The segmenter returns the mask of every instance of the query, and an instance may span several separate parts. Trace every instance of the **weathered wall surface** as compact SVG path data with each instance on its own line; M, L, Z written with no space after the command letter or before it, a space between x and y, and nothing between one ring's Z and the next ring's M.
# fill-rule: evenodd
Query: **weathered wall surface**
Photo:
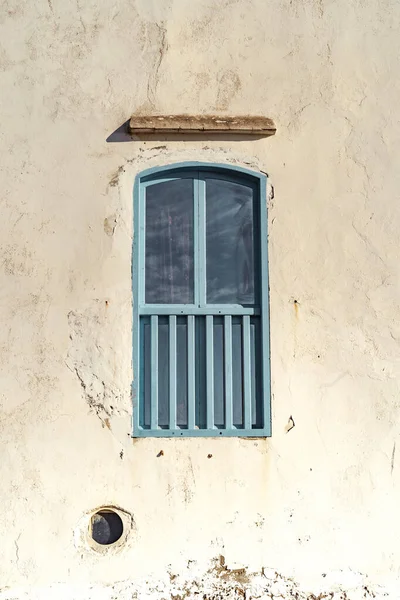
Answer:
M400 500L399 301L398 237L400 214L399 36L400 4L394 0L223 0L48 1L5 0L0 15L1 218L0 389L0 541L0 598L61 598L202 597L366 598L383 596L385 588L395 599L400 556L398 508ZM268 440L132 440L130 436L132 187L135 174L144 168L188 159L234 163L268 171L276 194L269 200L273 437ZM135 112L263 114L277 121L277 136L264 140L144 140L108 144L105 139ZM134 526L124 547L101 557L78 540L88 511L105 504L119 505L133 516ZM296 426L286 434L290 415Z

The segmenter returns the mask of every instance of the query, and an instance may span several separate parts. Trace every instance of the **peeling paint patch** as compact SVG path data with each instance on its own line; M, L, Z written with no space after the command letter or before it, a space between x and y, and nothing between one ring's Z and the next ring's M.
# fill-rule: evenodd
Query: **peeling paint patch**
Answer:
M114 232L117 225L117 216L116 214L112 214L112 215L104 219L104 230L106 234L110 237L114 235Z
M1 247L2 265L6 274L16 276L31 276L34 271L34 258L27 247L21 247L16 244L9 244L11 245Z
M60 584L44 589L30 590L26 596L24 590L5 590L0 593L0 600L17 600L28 597L32 600L43 600L51 598L62 600L113 600L118 597L118 600L192 600L201 598L203 600L278 600L352 600L397 600L398 595L394 592L370 585L368 580L354 573L353 582L348 580L346 588L339 583L325 583L321 589L304 589L293 579L282 574L271 568L264 568L259 572L251 572L246 568L232 569L228 567L223 556L213 561L209 568L202 571L195 561L189 560L186 569L178 571L170 569L162 580L149 579L132 581L128 580L117 582L111 585L95 585L79 586Z
M218 75L218 88L216 104L216 108L219 110L225 110L229 107L230 103L239 91L241 87L241 82L239 77L235 71L231 70L225 70Z
M112 176L109 182L109 186L112 187L117 187L118 185L120 175L124 172L124 167L122 166L120 166L117 170Z

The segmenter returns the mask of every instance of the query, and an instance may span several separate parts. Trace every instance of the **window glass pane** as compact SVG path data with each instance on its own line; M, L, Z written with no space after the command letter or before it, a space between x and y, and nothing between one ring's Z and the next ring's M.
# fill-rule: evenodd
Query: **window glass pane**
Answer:
M158 419L158 423L160 427L167 427L169 424L169 343L169 328L167 318L165 318L165 322L162 322L162 318L159 317L158 338Z
M225 423L224 378L224 342L223 335L224 333L222 320L215 318L214 321L214 422L216 426L223 426Z
M241 323L233 322L232 327L232 365L233 387L233 424L237 427L243 427L243 408L242 389L243 387L242 382L243 378L242 373L243 368L242 351L242 328Z
M263 427L262 410L262 376L261 363L260 359L262 350L261 347L261 323L259 318L253 318L250 327L250 340L251 362L251 385L252 395L251 399L252 407L252 427L259 428Z
M195 322L196 322L195 332L196 340L196 349L195 347L196 356L195 360L196 364L195 368L196 382L196 410L195 423L198 428L206 428L206 344L206 319L202 316L196 316Z
M146 188L146 204L145 283L145 303L182 304L193 303L194 299L193 219L194 215L193 186L193 179L180 179L151 185Z
M250 304L255 304L254 263L253 201L253 191L251 187L236 183L210 178L206 178L206 259L207 281L207 303Z

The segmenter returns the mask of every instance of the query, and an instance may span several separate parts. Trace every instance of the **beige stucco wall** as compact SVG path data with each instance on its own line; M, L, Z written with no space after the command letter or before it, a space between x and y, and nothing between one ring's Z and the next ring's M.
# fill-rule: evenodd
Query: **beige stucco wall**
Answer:
M166 598L201 593L235 597L275 596L306 598L309 593L346 591L350 599L383 595L383 587L395 598L400 559L400 461L399 343L400 329L398 248L400 211L399 40L400 4L395 0L124 0L69 3L58 0L5 0L0 12L1 231L0 380L0 598L121 598L143 597ZM231 163L268 171L275 194L269 198L273 436L268 440L132 440L130 436L132 187L135 174L145 168L188 159ZM262 114L273 118L278 128L275 138L257 140L139 140L107 144L106 139L134 112ZM101 556L82 544L80 535L89 511L103 504L117 505L132 515L135 524L123 549ZM211 562L224 555L225 569ZM296 427L285 433L290 414Z

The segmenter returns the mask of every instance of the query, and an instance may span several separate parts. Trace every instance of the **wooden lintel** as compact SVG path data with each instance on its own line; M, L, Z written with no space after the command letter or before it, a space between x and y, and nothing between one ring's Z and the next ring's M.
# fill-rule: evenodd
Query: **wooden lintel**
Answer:
M193 116L189 115L141 116L132 115L129 124L129 132L132 134L144 133L148 134L155 133L179 133L183 134L188 133L194 134L199 133L227 133L260 136L270 136L275 134L276 130L275 124L270 118L259 116L243 116L233 117L210 115L199 115Z

